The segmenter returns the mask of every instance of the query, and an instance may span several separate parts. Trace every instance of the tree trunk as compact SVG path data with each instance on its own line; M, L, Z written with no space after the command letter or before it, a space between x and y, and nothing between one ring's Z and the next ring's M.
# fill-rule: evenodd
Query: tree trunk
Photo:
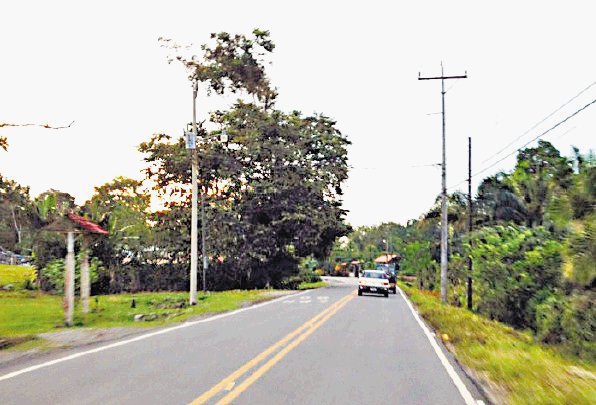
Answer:
M13 221L14 226L17 237L17 243L19 246L20 247L21 240L21 236L22 226L19 226L16 219L15 209L14 206L11 206L11 210Z

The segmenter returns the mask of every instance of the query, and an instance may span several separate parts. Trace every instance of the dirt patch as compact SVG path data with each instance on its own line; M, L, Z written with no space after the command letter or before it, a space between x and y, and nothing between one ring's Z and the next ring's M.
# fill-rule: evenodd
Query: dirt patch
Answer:
M115 327L113 328L87 328L73 329L56 332L50 332L37 335L55 345L63 347L68 347L88 345L94 343L98 343L115 340L135 334L143 333L152 328Z
M35 339L35 337L33 336L20 336L18 337L8 337L0 338L0 350L3 350L8 349L16 345L18 345Z

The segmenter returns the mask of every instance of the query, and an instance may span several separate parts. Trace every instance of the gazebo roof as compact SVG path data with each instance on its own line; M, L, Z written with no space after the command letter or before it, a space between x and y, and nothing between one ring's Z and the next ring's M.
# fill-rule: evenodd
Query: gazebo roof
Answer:
M83 217L71 213L67 215L69 219L85 230L91 233L104 234L108 234L108 231L104 230L101 226Z
M108 234L108 231L104 230L101 226L85 218L75 214L71 213L59 217L43 229L48 231L63 232L90 233L99 234Z

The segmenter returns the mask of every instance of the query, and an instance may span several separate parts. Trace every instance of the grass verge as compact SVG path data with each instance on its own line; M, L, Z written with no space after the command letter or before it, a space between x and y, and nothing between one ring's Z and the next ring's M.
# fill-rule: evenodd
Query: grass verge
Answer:
M31 266L20 266L14 265L0 264L0 287L11 285L13 286L13 289L19 289L23 288L28 284L32 284L35 280L35 268Z
M230 291L199 294L197 306L188 306L188 293L179 292L123 294L91 297L91 313L82 314L77 302L74 319L75 327L98 327L96 328L123 326L134 327L155 326L182 321L195 316L214 313L219 313L240 308L250 303L269 300L277 297L268 290L254 290L244 291ZM0 292L0 340L8 344L4 347L24 346L20 343L29 342L39 333L64 330L63 319L62 297L29 291L15 291L13 292ZM135 316L142 318L135 322Z
M327 286L327 283L324 281L320 281L316 282L301 282L297 288L299 290L303 290L312 289L323 288Z
M460 363L472 370L499 403L518 404L596 404L596 365L563 355L552 348L534 342L532 335L527 332L521 332L501 323L483 318L464 309L442 304L436 295L418 290L400 282L400 286L416 306L418 311L443 339Z

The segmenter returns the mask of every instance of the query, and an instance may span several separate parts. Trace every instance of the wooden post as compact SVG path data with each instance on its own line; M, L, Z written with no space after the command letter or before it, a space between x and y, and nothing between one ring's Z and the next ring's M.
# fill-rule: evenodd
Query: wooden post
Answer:
M65 314L65 326L73 326L74 300L74 282L75 266L74 243L74 232L67 232L67 253L65 263L64 292L64 302L63 302Z
M88 256L86 236L83 234L83 240L81 252L80 265L80 297L82 305L82 313L89 313L90 282L89 269L89 260Z

